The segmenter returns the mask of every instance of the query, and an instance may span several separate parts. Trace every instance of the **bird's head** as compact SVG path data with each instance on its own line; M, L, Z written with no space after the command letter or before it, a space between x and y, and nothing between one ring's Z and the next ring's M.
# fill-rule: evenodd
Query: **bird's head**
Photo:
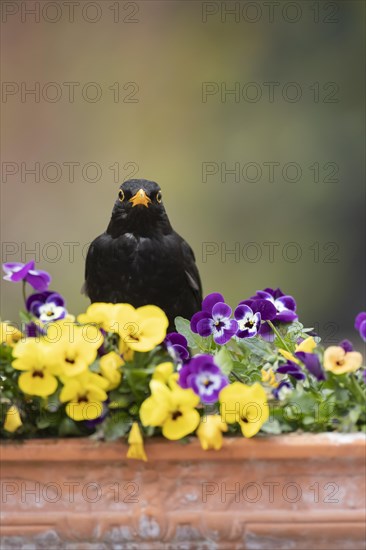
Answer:
M131 179L120 185L114 207L112 213L111 224L114 232L119 229L124 232L139 232L142 234L159 229L170 229L170 225L162 200L162 194L159 185L155 182L142 179Z

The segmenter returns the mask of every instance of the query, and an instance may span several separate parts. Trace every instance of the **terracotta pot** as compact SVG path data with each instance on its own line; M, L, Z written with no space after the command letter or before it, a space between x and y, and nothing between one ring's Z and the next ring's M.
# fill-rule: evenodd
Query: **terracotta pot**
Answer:
M185 445L161 440L148 441L145 446L149 459L147 463L125 459L127 448L124 443L102 443L84 439L46 440L31 440L24 443L3 443L1 447L2 469L2 546L3 550L14 549L62 548L86 550L122 549L271 549L365 549L365 438L362 434L346 435L323 434L259 437L249 440L226 437L222 451L202 451L197 440Z

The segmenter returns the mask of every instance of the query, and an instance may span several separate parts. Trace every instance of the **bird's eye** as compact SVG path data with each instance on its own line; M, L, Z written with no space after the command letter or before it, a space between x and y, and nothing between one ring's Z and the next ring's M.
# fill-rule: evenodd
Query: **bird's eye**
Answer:
M161 191L159 191L156 196L156 199L159 204L160 204L162 200L162 196Z
M119 191L118 197L120 202L123 202L125 197L124 192L121 188Z

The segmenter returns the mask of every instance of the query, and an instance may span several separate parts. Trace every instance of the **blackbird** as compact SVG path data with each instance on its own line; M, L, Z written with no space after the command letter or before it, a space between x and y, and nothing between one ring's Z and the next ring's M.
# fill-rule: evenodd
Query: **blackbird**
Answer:
M142 179L131 179L123 183L120 187L107 230L90 244L86 260L84 291L92 302L128 303L136 307L147 305L156 305L163 309L169 320L168 332L174 330L174 317L179 316L189 319L201 308L202 294L202 286L193 251L186 241L173 230L163 204L161 189L157 183Z

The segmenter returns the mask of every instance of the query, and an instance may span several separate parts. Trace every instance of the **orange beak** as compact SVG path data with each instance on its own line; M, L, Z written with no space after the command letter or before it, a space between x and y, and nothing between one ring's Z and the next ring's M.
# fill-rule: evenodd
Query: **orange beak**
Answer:
M131 202L133 207L137 205L143 205L147 208L150 202L151 204L151 199L148 197L143 189L139 189L139 191L128 201Z

